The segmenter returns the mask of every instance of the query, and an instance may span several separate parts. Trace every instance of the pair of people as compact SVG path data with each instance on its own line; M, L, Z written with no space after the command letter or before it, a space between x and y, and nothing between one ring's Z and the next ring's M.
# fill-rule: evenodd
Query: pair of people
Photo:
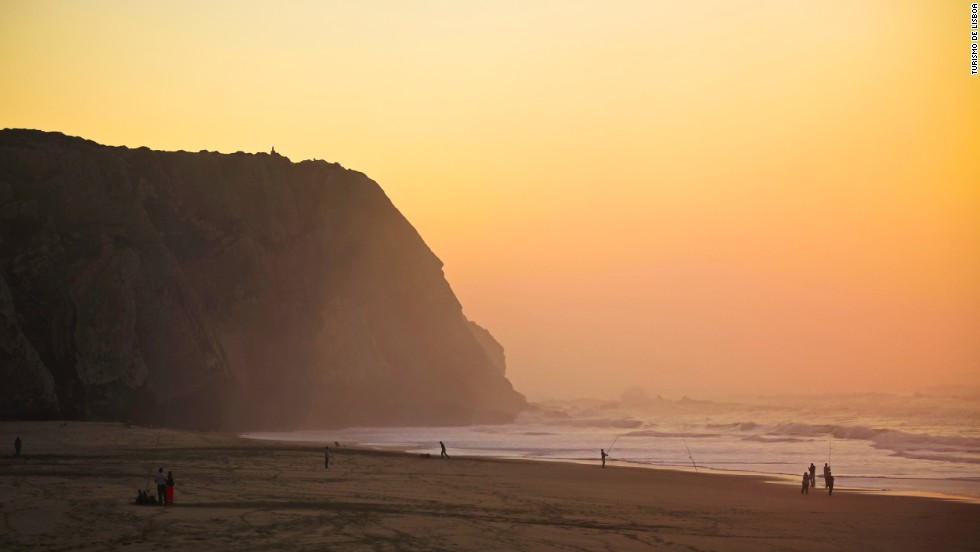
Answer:
M154 477L154 479L157 486L158 503L163 504L173 504L174 488L175 483L173 477L172 472L168 471L166 475L163 474L163 469L161 466Z
M811 463L808 470L803 473L803 477L801 494L808 494L809 487L811 486L815 487L816 483L815 478L815 466ZM828 490L828 494L832 495L834 484L834 477L831 472L829 464L825 464L823 471L824 473L825 486Z
M828 494L832 496L835 478L832 474L829 464L825 463L825 465L823 469L824 473L825 486L828 490Z

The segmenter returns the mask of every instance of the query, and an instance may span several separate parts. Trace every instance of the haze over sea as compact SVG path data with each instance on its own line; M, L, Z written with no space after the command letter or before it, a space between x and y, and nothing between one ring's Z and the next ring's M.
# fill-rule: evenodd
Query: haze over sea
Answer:
M583 400L542 402L510 424L451 427L358 427L335 430L313 430L282 433L249 433L251 438L368 445L439 455L439 440L446 442L450 455L598 462L600 447L610 453L610 464L692 470L696 468L738 473L786 475L798 481L811 462L817 466L817 488L823 490L822 464L830 463L838 489L854 488L948 495L980 499L980 405L975 398L960 396L900 396L883 394L804 396L777 396L716 401L651 399L635 391L616 401Z

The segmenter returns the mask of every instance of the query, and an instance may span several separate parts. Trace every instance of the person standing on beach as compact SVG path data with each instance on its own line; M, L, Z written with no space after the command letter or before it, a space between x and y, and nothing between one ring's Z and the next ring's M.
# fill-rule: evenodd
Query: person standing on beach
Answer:
M447 453L446 448L443 442L441 440L440 443L439 441L441 448L441 453L440 457L443 458L449 458L449 456Z
M166 488L165 501L167 505L172 505L174 501L174 488L175 484L172 473L172 472L168 470L166 480Z
M810 479L808 471L804 471L803 475L802 484L801 494L807 494L810 486Z
M329 449L326 445L324 448L324 465L325 469L329 469L329 462L330 458L329 453Z
M811 462L809 469L810 478L811 486L815 487L816 482L815 475L815 465Z
M602 463L602 467L604 468L606 463L606 457L609 455L603 450L605 449L600 449L601 459Z
M827 484L828 491L828 495L832 496L833 489L834 485L834 477L833 475L829 475L827 479L828 479Z
M165 504L165 498L167 479L166 475L163 473L163 469L161 466L156 474L155 473L154 479L157 486L158 498L158 504Z
M828 488L829 484L829 480L831 477L831 469L828 463L825 463L825 466L823 467L823 471L825 482L825 488Z
M21 439L18 435L14 440L15 455L13 456L20 456L21 449L22 447L22 443Z

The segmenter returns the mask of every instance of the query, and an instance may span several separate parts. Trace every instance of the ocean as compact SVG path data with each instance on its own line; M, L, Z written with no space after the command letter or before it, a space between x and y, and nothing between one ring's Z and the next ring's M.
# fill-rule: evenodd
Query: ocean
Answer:
M450 456L477 456L599 463L600 448L607 450L609 465L773 475L798 484L810 462L816 466L817 489L823 489L823 465L829 464L835 477L835 489L883 490L980 500L980 399L973 397L869 394L853 395L754 397L715 401L650 399L642 396L610 401L588 400L538 402L511 424L437 427L354 427L341 429L248 433L248 438L374 446L439 455L439 440L446 443Z

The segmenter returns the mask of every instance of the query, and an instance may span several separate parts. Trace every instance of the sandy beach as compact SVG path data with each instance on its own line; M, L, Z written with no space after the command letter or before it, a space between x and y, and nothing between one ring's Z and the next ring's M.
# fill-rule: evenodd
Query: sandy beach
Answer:
M235 435L76 422L0 422L0 441L6 449L0 460L0 550L717 550L721 551L762 550L980 550L980 505L918 497L861 493L842 488L829 497L821 486L804 497L795 486L775 484L763 478L621 467L474 458L422 458L414 454L331 446L332 466L324 470L322 447L247 440ZM137 488L153 487L150 477L159 467L173 471L176 484L174 506L134 506ZM13 458L14 437L23 438L22 456Z

